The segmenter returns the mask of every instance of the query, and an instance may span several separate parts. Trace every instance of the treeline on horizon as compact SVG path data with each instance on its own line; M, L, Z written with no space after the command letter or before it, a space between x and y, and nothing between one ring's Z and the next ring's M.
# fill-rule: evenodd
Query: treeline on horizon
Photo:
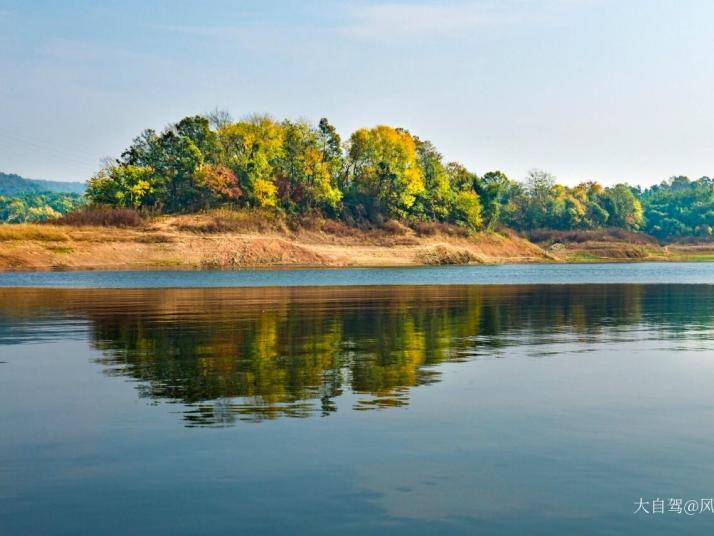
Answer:
M83 206L85 201L82 195L75 193L47 192L28 192L9 195L0 195L0 222L11 223L28 223L50 221L58 218Z
M37 222L56 219L64 214L75 210L84 203L83 193L85 189L84 184L79 182L49 181L45 180L27 179L15 174L0 172L0 222L12 223Z
M558 183L553 175L535 168L519 183L497 170L478 175L457 162L447 162L432 143L405 130L384 125L358 129L344 141L326 118L316 126L304 121L278 120L259 114L236 122L225 112L218 110L205 116L186 117L159 132L149 129L141 133L123 153L89 180L86 196L87 204L131 208L150 213L188 213L219 207L268 210L288 215L316 215L339 219L356 226L379 225L394 219L405 222L432 221L460 225L475 231L506 227L525 232L537 229L580 230L615 228L647 233L662 240L711 237L714 231L714 181L706 176L694 181L686 177L674 177L645 190L623 183L606 188L594 180L569 187Z

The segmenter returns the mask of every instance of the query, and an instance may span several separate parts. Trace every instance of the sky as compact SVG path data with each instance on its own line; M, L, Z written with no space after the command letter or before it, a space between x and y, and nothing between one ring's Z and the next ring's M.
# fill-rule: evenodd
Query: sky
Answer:
M32 178L85 180L98 170L104 157L116 157L145 127L159 130L183 117L223 107L236 118L266 112L277 118L307 119L315 123L327 116L345 138L357 128L385 124L402 127L434 143L447 160L458 160L477 173L498 169L519 180L532 168L546 169L567 185L594 179L608 185L623 181L647 186L679 173L695 178L714 173L714 2L710 0L566 0L324 1L320 0L88 1L0 0L0 170Z

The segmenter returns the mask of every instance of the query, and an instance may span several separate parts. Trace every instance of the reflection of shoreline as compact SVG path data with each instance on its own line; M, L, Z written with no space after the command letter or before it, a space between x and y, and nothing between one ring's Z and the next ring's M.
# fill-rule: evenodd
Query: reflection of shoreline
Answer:
M617 326L639 324L674 331L697 325L710 330L714 311L714 288L707 286L648 286L644 285L524 286L420 286L209 289L83 290L37 289L0 289L0 340L7 342L5 325L42 340L71 336L72 328L89 337L92 345L100 351L107 374L135 379L142 397L183 402L189 406L184 413L187 425L227 425L239 419L256 421L281 417L305 417L337 411L336 399L349 391L359 396L352 408L362 410L408 405L410 388L439 381L438 363L501 355L510 347L558 342L589 343L617 336Z

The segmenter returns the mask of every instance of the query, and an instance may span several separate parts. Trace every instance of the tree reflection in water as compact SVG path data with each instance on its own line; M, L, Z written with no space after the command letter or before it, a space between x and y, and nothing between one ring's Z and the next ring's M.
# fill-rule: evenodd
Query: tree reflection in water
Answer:
M259 421L276 418L328 415L347 403L356 411L407 405L411 388L439 381L439 363L486 357L503 357L513 345L550 345L560 342L587 344L617 339L618 326L635 324L673 332L697 329L710 330L714 311L714 290L709 286L586 285L516 286L433 286L110 290L0 289L0 330L1 339L7 343L27 329L38 339L87 332L91 345L99 351L106 374L136 379L141 397L185 404L184 419L188 426L227 426L238 420Z

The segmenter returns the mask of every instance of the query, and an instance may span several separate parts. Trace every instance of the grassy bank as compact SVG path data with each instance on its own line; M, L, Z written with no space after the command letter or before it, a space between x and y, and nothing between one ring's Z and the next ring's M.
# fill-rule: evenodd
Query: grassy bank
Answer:
M548 253L561 261L578 263L597 262L677 261L714 261L714 243L674 243L665 245L661 244L654 238L645 234L628 232L621 229L609 229L607 230L581 231L562 231L542 230L534 231L528 234L528 239Z
M534 236L532 242L513 233L468 233L461 228L442 224L419 224L409 227L397 222L388 222L379 228L359 229L331 220L313 218L299 219L278 219L258 213L215 211L205 214L160 217L125 227L87 225L83 222L61 225L46 224L0 225L0 270L105 269L236 269L258 267L301 266L408 266L427 265L548 262L644 261L653 260L714 260L714 247L706 245L684 245L662 246L642 235L612 236L600 233L580 234L576 236Z

